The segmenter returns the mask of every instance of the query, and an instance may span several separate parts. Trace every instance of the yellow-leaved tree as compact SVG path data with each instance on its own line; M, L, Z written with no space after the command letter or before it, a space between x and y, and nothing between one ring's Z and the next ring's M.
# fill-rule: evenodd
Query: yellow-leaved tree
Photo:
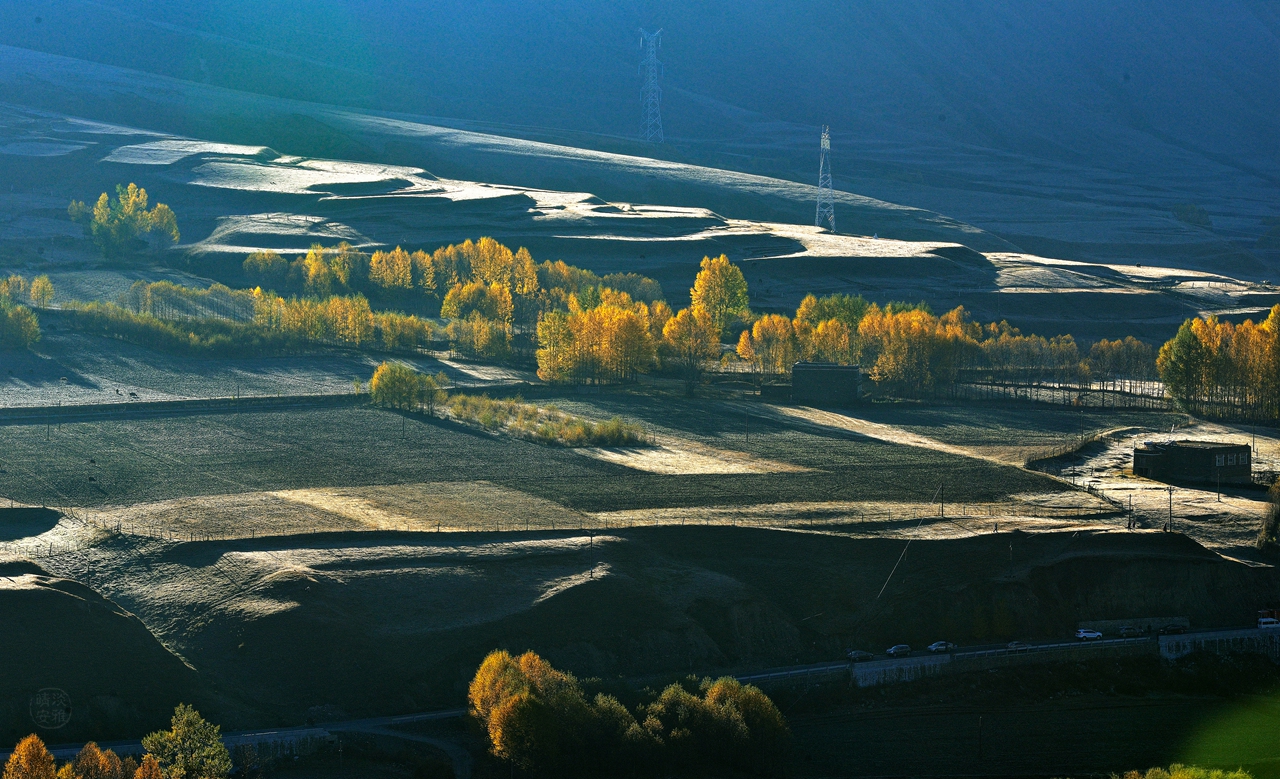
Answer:
M756 321L750 331L743 331L738 344L738 353L741 358L753 363L757 371L766 374L778 375L788 373L795 361L797 350L796 340L791 320L778 314L769 314Z
M398 246L392 251L378 251L373 254L370 261L369 280L380 287L391 289L411 289L413 285L413 256Z
M40 275L31 282L29 294L32 302L41 308L47 308L50 304L55 294L54 286L47 275Z
M141 764L136 769L133 775L132 779L163 779L163 774L158 761L154 755L148 754L143 757Z
M101 750L95 742L90 742L84 745L74 760L74 772L78 779L132 779L132 775L125 777L123 764L119 757L111 750Z
M699 308L681 310L667 321L663 329L662 347L664 364L673 366L683 374L686 384L686 391L691 394L699 381L706 361L715 358L719 351L719 332L706 312Z
M421 397L422 390L421 375L407 366L400 363L382 362L375 371L370 381L370 398L375 404L403 410L411 410L417 407Z
M749 308L749 301L747 284L740 268L732 264L724 254L716 258L704 257L690 293L692 309L704 311L711 323L718 338L730 322L746 314Z
M516 656L498 649L486 656L469 686L470 713L483 723L488 733L493 754L535 775L558 776L672 775L671 767L680 766L680 773L694 776L721 775L727 771L759 773L784 765L790 735L784 719L772 701L758 689L729 678L686 681L693 689L677 684L670 685L651 703L638 706L635 714L615 698L601 693L589 700L576 677L556 669L532 651Z
M6 763L3 774L3 779L55 779L56 774L54 758L37 735L31 734L19 741Z

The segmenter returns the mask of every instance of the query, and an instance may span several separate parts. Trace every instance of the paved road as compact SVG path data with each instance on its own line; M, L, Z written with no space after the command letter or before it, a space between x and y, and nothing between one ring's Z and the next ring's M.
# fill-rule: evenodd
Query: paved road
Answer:
M907 668L945 656L952 660L1073 651L1084 649L1111 650L1119 647L1145 643L1155 644L1160 636L1154 635L1148 636L1091 640L1026 642L1026 646L1014 650L1003 644L962 647L950 653L932 654L925 650L915 651L905 657L891 657L885 654L858 664L863 667L888 668ZM795 677L818 677L847 671L851 664L847 661L831 661L817 664L768 669L737 676L738 681L756 683ZM1223 628L1212 630L1190 631L1178 635L1188 639L1212 637L1216 634L1238 631L1243 628Z

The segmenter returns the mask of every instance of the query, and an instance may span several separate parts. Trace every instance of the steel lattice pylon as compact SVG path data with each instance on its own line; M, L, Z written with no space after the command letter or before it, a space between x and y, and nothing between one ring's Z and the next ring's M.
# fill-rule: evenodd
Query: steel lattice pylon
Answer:
M661 29L651 34L641 28L641 48L644 53L639 70L644 79L641 96L642 109L641 130L641 138L647 142L661 144L664 140L661 116L661 88L659 83L662 73L662 65L657 58L657 52L661 45Z
M830 159L830 138L828 126L823 126L821 140L820 167L815 225L819 227L827 227L831 232L835 232L834 200Z

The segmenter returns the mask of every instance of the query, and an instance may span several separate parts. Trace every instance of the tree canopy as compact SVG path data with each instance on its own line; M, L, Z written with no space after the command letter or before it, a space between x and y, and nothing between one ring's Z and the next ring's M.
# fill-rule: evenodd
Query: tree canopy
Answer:
M21 276L14 275L0 281L0 350L29 347L40 339L41 334L37 317L29 308L19 304L27 296L27 284Z
M781 766L790 734L780 712L762 691L729 678L696 681L668 686L653 702L637 705L634 713L613 696L600 693L589 699L577 677L556 669L533 651L516 656L500 649L489 654L478 668L469 690L470 711L487 729L493 755L529 772L556 776L632 774L642 770L666 775L687 773L702 776L736 772L769 773Z
M54 758L38 736L31 734L19 741L4 767L3 779L55 779L56 772Z
M194 708L185 704L180 704L173 714L170 730L155 732L144 737L142 743L147 752L155 758L166 779L223 779L229 775L232 766L230 756L221 740L219 727L204 720Z
M718 337L730 322L748 313L749 303L747 283L740 268L732 264L724 254L716 258L704 257L690 293L692 308L705 312L712 324Z
M146 190L131 183L117 186L114 200L104 191L91 209L82 201L72 201L68 208L68 214L72 220L85 226L86 230L106 257L112 258L123 256L145 247L150 240L171 244L180 239L175 213L163 202L148 210L148 195Z

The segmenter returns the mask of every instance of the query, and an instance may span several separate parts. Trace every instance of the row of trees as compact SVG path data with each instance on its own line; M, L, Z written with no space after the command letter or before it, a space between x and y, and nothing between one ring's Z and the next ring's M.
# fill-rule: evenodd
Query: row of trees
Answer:
M533 350L542 379L562 383L624 383L654 369L680 373L692 387L709 361L720 357L721 339L743 325L735 354L760 375L785 375L798 359L863 365L871 379L895 394L934 393L965 381L1072 386L1086 382L1152 379L1155 372L1153 349L1134 338L1097 342L1085 356L1070 335L1051 338L1023 334L1006 323L978 324L961 307L936 317L925 304L878 304L851 295L807 296L791 318L780 314L752 315L745 276L726 256L704 258L690 290L690 307L673 313L656 282L634 274L598 275L559 261L536 264L526 249L513 251L488 237L427 252L397 249L366 255L345 243L331 249L318 246L290 263L271 251L256 252L245 261L246 272L305 292L289 298L264 290L234 291L217 284L208 290L192 290L165 282L134 285L124 304L138 315L184 319L218 317L252 322L259 340L284 344L333 343L401 349L420 348L445 337L456 351L481 359L503 360L512 356L516 340ZM359 287L438 300L440 315L448 320L443 330L424 317L374 310ZM189 328L193 343L200 340L197 328Z
M162 281L153 283L136 282L121 299L123 305L108 303L70 304L66 308L74 314L73 322L81 329L171 351L209 355L296 352L314 344L339 344L357 347L378 346L392 351L425 347L438 337L438 329L430 320L394 312L374 312L363 295L287 299L261 290L232 290L218 283L207 289L195 289Z
M1132 337L1117 341L1099 340L1084 357L1070 334L1051 338L1025 334L1003 322L983 325L972 321L963 306L936 317L925 305L889 304L883 307L845 294L819 298L809 295L802 302L793 319L775 314L762 316L741 333L736 354L763 374L786 374L797 359L864 365L870 377L892 392L910 394L939 391L960 381L990 381L1025 385L1041 383L1070 384L1098 380L1114 384L1121 379L1148 379L1154 376L1154 349Z
M1186 320L1173 338L1161 347L1157 362L1159 373L1169 394L1191 411L1210 415L1261 420L1280 419L1280 304L1271 309L1267 318L1258 324L1249 319L1238 325L1211 317Z
M144 737L142 742L145 753L140 764L129 755L122 759L111 750L102 750L93 742L86 744L74 759L59 767L41 739L32 733L18 743L4 767L3 779L224 779L230 774L232 766L230 755L221 740L220 728L204 720L194 708L181 703L174 711L170 730L155 732Z
M468 691L471 712L487 730L493 755L537 776L634 775L638 773L707 775L775 773L783 763L790 735L784 719L772 701L760 690L727 677L713 681L705 679L670 685L651 701L630 709L612 695L598 694L589 699L575 676L558 670L532 651L515 657L505 651L493 651L483 660Z
M585 306L576 298L569 300L568 310L547 312L540 319L537 330L539 377L557 383L599 383L635 380L638 375L663 366L682 372L691 387L705 362L718 356L721 332L748 312L747 286L741 271L723 255L717 258L704 258L691 291L691 307L673 313L665 301L636 301L626 292L601 287L593 306Z
M166 204L159 204L148 210L148 195L146 190L131 183L126 186L117 184L114 200L104 191L92 208L80 201L71 201L67 213L73 221L83 225L87 234L107 258L118 258L151 246L157 247L176 243L180 237L175 214Z
M31 309L22 304L28 297L28 285L22 276L13 275L0 281L0 350L22 348L28 348L39 340L41 336L38 319ZM42 281L47 287L50 299L52 295L52 286L45 275L37 279L36 287Z
M171 320L197 319L210 317L243 322L254 319L257 304L256 296L249 290L233 290L217 282L206 289L188 287L167 281L151 282L137 281L120 298L121 305L136 313Z
M12 305L32 304L40 308L48 308L52 301L55 294L55 289L48 275L37 276L28 283L24 277L15 274L10 276L6 279L0 280L0 294Z
M475 311L485 319L520 328L532 328L542 312L568 308L570 298L579 297L583 307L592 307L591 296L604 287L626 291L638 300L652 301L662 297L657 282L635 274L611 274L602 278L592 272L566 265L561 261L536 264L525 247L514 251L488 236L475 241L441 247L430 253L420 250L410 252L400 247L367 254L344 242L330 249L316 243L306 254L289 261L271 249L254 252L243 262L243 270L252 283L282 292L318 298L361 293L423 313L439 313L446 318L467 319Z

